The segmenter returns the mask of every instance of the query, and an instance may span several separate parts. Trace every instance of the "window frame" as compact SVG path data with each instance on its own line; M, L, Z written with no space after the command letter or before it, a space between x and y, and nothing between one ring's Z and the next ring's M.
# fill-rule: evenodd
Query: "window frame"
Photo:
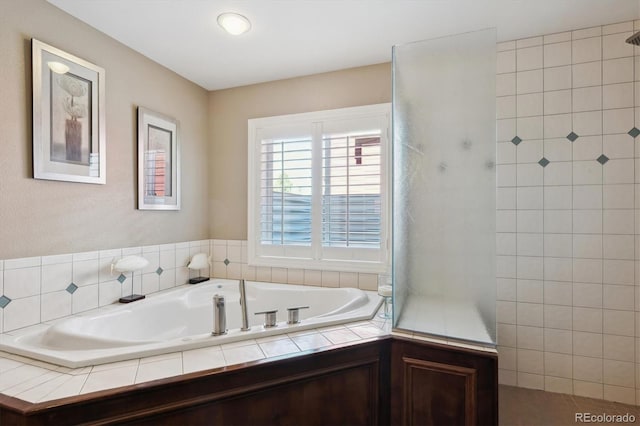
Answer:
M257 266L356 272L379 273L387 271L390 260L391 225L391 103L378 104L252 119L248 119L248 265ZM260 210L261 152L263 136L290 129L298 130L306 127L312 139L312 194L322 194L322 167L323 123L358 120L380 120L381 125L380 144L381 165L380 178L381 204L380 249L324 247L322 243L322 206L312 202L311 247L301 247L288 245L269 247L260 243L261 230L260 223ZM324 258L329 254L342 252L343 258ZM362 260L353 258L360 253L365 255Z

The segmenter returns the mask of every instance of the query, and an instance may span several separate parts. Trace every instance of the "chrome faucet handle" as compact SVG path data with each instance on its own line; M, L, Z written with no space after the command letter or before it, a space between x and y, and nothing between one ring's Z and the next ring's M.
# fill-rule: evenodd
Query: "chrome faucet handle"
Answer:
M300 323L299 314L299 310L303 309L307 309L310 307L308 306L299 306L301 307L297 307L287 308L288 314L288 319L287 324L296 324Z
M255 315L259 315L264 314L265 316L265 321L263 325L266 328L270 328L275 327L277 326L276 317L277 310L272 310L268 311L256 312Z

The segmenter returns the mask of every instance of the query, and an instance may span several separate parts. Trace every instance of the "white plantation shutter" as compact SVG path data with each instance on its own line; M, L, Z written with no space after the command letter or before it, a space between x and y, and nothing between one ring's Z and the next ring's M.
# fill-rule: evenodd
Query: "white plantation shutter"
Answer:
M249 262L254 265L372 272L385 270L388 258L388 152L389 104L249 120Z

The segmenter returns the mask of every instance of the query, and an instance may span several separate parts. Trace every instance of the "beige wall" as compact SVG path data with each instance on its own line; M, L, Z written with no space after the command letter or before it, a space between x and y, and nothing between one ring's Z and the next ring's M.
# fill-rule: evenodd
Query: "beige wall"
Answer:
M166 69L70 16L42 0L0 0L0 166L0 259L202 239L208 237L207 180L207 91ZM30 41L32 37L106 68L107 185L96 185L32 179L31 100L31 64ZM145 212L136 210L136 108L138 104L176 118L181 123L182 165L182 210L178 212Z
M374 65L350 69L211 92L209 96L209 134L211 142L209 168L209 222L211 238L224 239L247 239L247 119L379 103L391 102L391 63Z

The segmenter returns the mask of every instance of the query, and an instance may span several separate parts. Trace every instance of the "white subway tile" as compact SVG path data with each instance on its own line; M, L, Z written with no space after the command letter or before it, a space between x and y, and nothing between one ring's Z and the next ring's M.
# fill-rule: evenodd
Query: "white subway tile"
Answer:
M508 50L510 51L497 52L497 74L516 72L516 50Z
M560 233L567 234L572 233L572 210L544 210L544 233Z
M556 138L566 138L567 135L571 133L572 129L572 118L571 114L557 114L553 115L544 115L544 126L543 133L545 139Z
M227 265L223 262L219 262L215 261L213 262L212 263L212 268L213 276L216 278L227 278ZM257 279L255 273L256 275L256 272L257 268L253 267L254 278L252 279ZM187 271L189 271L188 268Z
M635 365L631 362L608 360L603 360L604 379L604 383L616 386L635 387L635 382L634 378L635 374Z
M516 50L516 65L517 71L524 71L529 70L538 69L542 68L543 62L543 51L542 46L536 46L534 47L524 48Z
M347 272L340 272L339 277L339 283L340 287L358 288L358 275L357 273Z
M497 141L511 141L516 135L516 119L498 119L496 127L496 133Z
M626 133L634 127L634 108L625 108L623 109L606 110L602 111L602 130L603 134L613 134Z
M543 325L543 305L540 303L529 303L517 302L517 323L519 326L542 327ZM518 347L522 347L519 342Z
M556 91L548 91L544 93L544 115L572 113L572 103L571 90L558 90ZM545 119L545 125L548 123Z
M506 74L500 74L496 75L496 96L508 96L516 94L516 73L508 73Z
M516 280L511 278L497 278L497 299L505 301L516 301L517 295L517 290Z
M505 96L496 98L496 117L499 119L516 117L516 107L515 96Z
M517 349L509 347L504 347L500 346L498 351L499 357L500 366L505 369L512 370L517 370Z
M331 271L322 271L322 286L325 287L339 287L339 272ZM377 284L376 287L377 289Z
M526 280L519 279L517 282L517 302L542 303L543 301L543 282L536 280Z
M634 235L617 235L605 234L603 237L603 252L605 259L616 259L633 260L634 256Z
M516 256L509 256L497 255L496 258L496 276L502 278L516 278Z
M360 289L373 291L377 290L377 274L372 274L360 273L358 279L358 286ZM306 280L306 273L305 278Z
M572 277L572 260L569 258L564 258L544 257L544 280L561 281L571 281Z
M117 281L113 280L108 282L103 282L99 284L99 306L104 306L116 302L120 297L124 296L122 293L122 288L121 284ZM71 297L68 298L71 300Z
M634 158L634 139L627 134L619 134L615 135L603 135L603 152L609 159L626 158Z
M97 284L80 287L79 286L72 296L72 313L74 314L92 309L97 308L99 304L99 285ZM141 281L139 277L136 277L137 281Z
M553 67L558 66L567 65L571 64L572 55L571 50L571 41L567 41L565 42L556 43L552 44L548 44L544 46L544 67Z
M514 41L505 41L507 42L503 42L497 43L497 51L500 52L508 50L515 50L516 48L516 42Z
M602 58L602 43L600 37L589 38L574 40L572 42L572 64L596 61L600 61Z
M634 80L634 58L630 57L625 58L606 60L602 62L602 70L603 84L609 84L631 82Z
M632 209L634 206L634 184L620 184L618 185L603 185L603 207L606 209ZM605 174L606 176L606 169Z
M603 261L600 259L577 259L573 259L573 280L577 282L592 283L602 283L602 275Z
M59 264L64 263L68 263L72 262L73 257L72 254L62 254L64 255L59 255L43 256L41 259L41 266Z
M631 32L620 33L602 36L602 59L608 59L626 57L632 57L634 54L633 46L625 42L628 37L632 35Z
M589 112L583 112L573 113L573 131L580 136L598 135L602 134L603 124L603 111L591 111ZM613 133L619 133L618 131Z
M634 338L629 336L621 336L605 334L603 337L603 344L604 350L603 357L606 359L633 362L635 357Z
M529 164L518 164L516 171L517 175L516 177L518 186L539 186L543 185L543 174L544 168L537 163L531 163Z
M585 209L601 209L603 204L602 202L603 196L603 189L602 185L575 185L573 188L573 208L578 210Z
M29 326L34 325L40 322L40 295L12 300L3 310L3 332L9 332L13 330Z
M619 159L615 160L610 160L602 166L603 172L603 180L605 184L632 184L634 181L634 160L630 159Z
M609 109L630 108L634 106L634 84L631 82L625 83L611 84L602 86L602 109Z
M526 140L520 143L517 148L517 163L536 163L542 158L543 154L543 140L539 139L537 140ZM518 182L518 186L522 183Z
M544 177L544 186L567 185L572 185L572 163L568 161L566 162L552 162L547 165L544 169L543 175Z
M573 149L573 161L588 161L592 165L599 165L599 163L595 163L593 160L597 159L602 153L603 142L603 137L599 135L595 136L589 136L579 137L576 141L571 144Z
M543 350L543 328L539 327L535 327L518 325L517 328L517 347L521 349Z
M622 335L634 337L635 333L635 316L633 311L626 311L605 309L603 312L603 332L607 334Z
M518 371L539 374L543 374L544 370L543 356L543 352L539 351L530 350L522 349L517 349L517 359Z
M549 328L545 328L544 333L544 343L545 351L566 354L572 354L572 330L565 330ZM564 308L563 306L558 308Z
M572 330L572 322L573 318L571 306L566 306L547 304L544 308L544 321L545 333L549 330L553 329L560 330ZM572 353L570 333L568 336L568 340L565 338L554 347L549 347L549 345L545 345L546 350L565 353ZM564 286L571 287L570 282Z
M41 291L41 267L32 267L4 270L4 295L12 299L16 299L34 296L39 296Z
M596 61L573 65L572 70L572 76L573 88L596 86L600 86L602 83L602 61Z
M596 161L590 160L592 161L573 161L573 185L593 185L602 184L603 180L602 165Z
M602 235L598 234L573 234L573 257L578 258L602 258Z
M259 266L257 267L256 268L256 280L259 281L267 282L271 282L272 278L272 268L269 267Z
M62 317L71 315L72 311L72 295L65 290L44 294L41 296L41 320L43 322Z
M98 258L94 258L96 259L73 261L73 271L72 275L74 284L78 286L84 286L93 284L97 284L99 281L99 262Z
M543 38L544 44L555 43L563 42L567 41L571 41L571 33L572 32L568 31L567 32L557 33L548 35L544 35ZM545 66L547 66L546 63Z
M496 233L496 254L501 255L516 255L516 233Z
M255 268L255 267L247 265L248 264L242 264L242 278L246 280L255 280L256 275ZM303 284L303 282L302 282L298 284Z
M516 210L516 188L506 188L498 187L496 190L496 207L498 210L511 209Z
M543 37L541 36L535 36L537 37L533 37L522 39L516 40L516 47L517 49L521 49L535 46L539 46L543 44Z
M497 334L498 344L502 346L512 347L516 347L517 341L516 326L511 324L505 324L497 323ZM502 351L499 351L499 355L502 356ZM507 368L502 366L500 367Z
M603 279L605 284L634 285L634 269L635 265L633 260L613 260L609 259L603 261Z
M498 187L516 187L516 164L510 164L508 165L496 165L496 181Z
M516 121L517 134L520 138L524 140L533 139L543 139L543 118L540 114L540 116L517 118Z
M544 80L544 91L549 91L565 89L571 89L572 73L571 66L564 66L560 67L549 68L545 67L543 72Z
M516 324L516 302L506 301L502 301L498 300L496 303L496 320L501 323Z
M602 333L603 329L603 311L599 308L573 307L573 330L594 333Z
M636 400L636 390L633 388L624 387L605 384L603 398L606 400L628 404L635 404Z
M572 112L593 111L602 109L603 102L602 87L600 86L576 88L572 90Z
M535 186L533 187L523 187L517 188L517 208L525 210L538 210L543 208L543 187L539 186Z
M568 139L564 138L552 138L544 140L544 156L552 163L559 161L572 161L572 145Z
M518 72L516 74L516 93L520 94L542 92L543 90L543 73L541 68L537 70Z
M601 358L595 358L580 356L573 356L573 365L574 377L575 379L584 380L592 382L602 383L603 379L603 363Z
M548 305L560 305L570 306L573 302L573 289L572 291L573 284L570 282L565 282L549 281L545 280L544 285L544 303ZM571 312L569 309L569 318L571 318ZM551 307L550 306L546 306L545 308ZM557 328L563 328L562 326Z
M591 333L589 332L573 331L573 351L574 355L588 357L601 358L603 354L603 335L600 333ZM574 356L574 367L575 369L576 361Z
M573 233L594 234L602 233L603 227L603 215L602 210L573 210Z
M555 258L563 257L568 258L572 257L572 234L544 234L544 256Z
M616 23L617 24L604 25L602 28L602 35L606 35L624 32L632 32L634 28L633 21L626 21L628 22Z
M142 274L142 283L141 290L143 295L147 295L156 292L160 290L160 279L157 273L153 272L152 273Z
M573 282L573 305L577 307L587 307L598 308L602 307L603 299L603 288L602 284L596 283L587 283Z
M539 93L522 94L517 96L516 109L517 107L517 116L520 117L541 116L543 113L543 95L540 91ZM508 118L506 117L498 117L501 118Z
M525 233L543 233L543 210L517 210L517 231Z
M608 209L603 211L603 233L610 234L634 234L634 211L630 209L622 209L614 210Z

